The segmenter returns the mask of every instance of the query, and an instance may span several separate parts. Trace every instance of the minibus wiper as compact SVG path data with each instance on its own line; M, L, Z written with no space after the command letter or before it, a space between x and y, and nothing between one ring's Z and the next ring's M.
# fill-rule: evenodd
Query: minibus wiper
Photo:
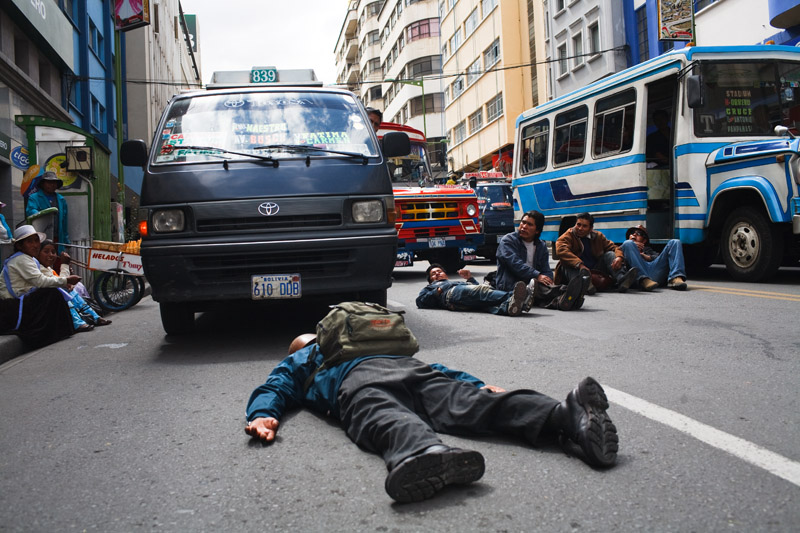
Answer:
M341 155L353 158L358 158L362 160L362 164L367 165L369 160L367 155L359 153L334 150L308 145L280 144L271 144L273 145L257 146L252 149L281 149L292 152L306 152L311 151L334 154ZM308 167L310 161L307 159L306 163Z
M173 149L186 149L204 151L214 151L226 154L238 155L257 159L270 162L275 169L279 166L279 162L271 156L262 155L236 151L229 150L217 147L192 145L164 145L167 146L173 146ZM224 159L223 164L227 171L228 166L228 159ZM220 154L211 153L212 154L205 154L218 157L224 157Z

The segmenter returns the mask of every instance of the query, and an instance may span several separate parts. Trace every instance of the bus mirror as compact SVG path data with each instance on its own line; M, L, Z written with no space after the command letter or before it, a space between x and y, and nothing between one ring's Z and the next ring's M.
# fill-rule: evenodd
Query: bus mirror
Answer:
M144 141L136 139L123 142L120 151L120 158L124 166L136 166L143 167L146 165L148 156L147 147Z
M703 103L702 84L702 77L699 75L689 75L686 80L687 101L689 108L693 108L691 109L702 107Z
M407 134L403 132L388 132L383 137L383 152L385 157L401 157L409 155L411 151L410 141Z

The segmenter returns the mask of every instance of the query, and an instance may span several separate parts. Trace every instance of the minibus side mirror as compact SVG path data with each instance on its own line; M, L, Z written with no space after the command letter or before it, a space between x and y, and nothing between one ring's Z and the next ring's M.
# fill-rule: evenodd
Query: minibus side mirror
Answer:
M128 166L134 166L143 167L147 164L148 153L145 141L137 139L123 142L120 149L120 157L123 165Z
M686 80L687 102L688 106L692 109L702 107L703 105L702 76L698 75L689 75Z
M411 151L410 141L408 135L403 132L387 132L383 137L383 153L385 157L400 157L409 155Z

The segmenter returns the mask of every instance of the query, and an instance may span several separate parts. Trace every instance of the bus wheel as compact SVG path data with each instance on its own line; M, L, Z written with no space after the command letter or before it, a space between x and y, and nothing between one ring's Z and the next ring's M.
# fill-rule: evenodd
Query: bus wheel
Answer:
M750 206L736 208L728 217L723 228L722 241L720 245L724 262L731 277L737 280L754 282L761 281L775 273L779 267L783 256L783 240L779 229L768 220L762 211Z
M166 303L161 302L160 307L161 320L163 328L168 335L184 335L190 333L194 330L194 312L187 304L170 302Z

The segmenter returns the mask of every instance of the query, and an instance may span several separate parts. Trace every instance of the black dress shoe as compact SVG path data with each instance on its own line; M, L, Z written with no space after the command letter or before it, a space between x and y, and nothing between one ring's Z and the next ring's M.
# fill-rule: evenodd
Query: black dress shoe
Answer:
M563 434L580 447L584 455L583 460L594 467L611 467L616 461L618 446L618 437L616 428L605 411L609 406L605 393L600 384L591 377L583 379L577 386L558 407L560 411L559 415L563 418Z
M624 274L617 278L618 288L618 292L622 293L626 292L637 279L639 271L637 267L633 267Z
M403 460L388 475L385 482L385 490L390 497L400 503L418 502L432 497L446 486L453 484L468 484L481 478L485 470L484 459L479 452L455 448L441 444L431 446Z
M559 297L557 306L559 310L565 311L569 311L575 308L579 298L581 298L584 292L584 278L578 277L574 277L568 284L564 293Z

